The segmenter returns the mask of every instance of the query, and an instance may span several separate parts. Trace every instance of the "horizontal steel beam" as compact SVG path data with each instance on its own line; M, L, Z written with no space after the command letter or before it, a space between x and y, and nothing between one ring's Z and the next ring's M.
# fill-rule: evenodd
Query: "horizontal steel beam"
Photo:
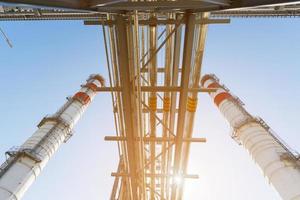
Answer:
M165 112L163 108L157 108L156 111L156 113L164 113ZM146 108L142 108L142 112L145 113L149 113L152 111L150 111ZM117 108L115 108L113 112L116 113L118 112ZM175 112L176 114L178 111L178 109L176 109Z
M165 73L165 68L163 67L158 67L157 69L157 73ZM142 74L143 73L145 73L149 72L149 69L148 68L145 68L141 69ZM180 73L182 69L181 68L177 70L179 71Z
M144 137L143 141L148 142L171 142L175 141L175 138L171 138L155 137ZM126 141L127 139L126 137L120 136L105 136L104 139L106 141ZM182 141L185 142L196 142L205 143L207 141L206 138L183 138ZM138 138L135 139L138 141L140 141L140 139Z
M271 18L294 17L300 17L300 10L284 10L286 9L281 10L255 9L249 9L245 10L234 10L222 11L214 12L210 15L213 17L225 17L244 18L264 18L264 17L268 18L273 17Z
M12 3L21 4L40 6L45 7L49 7L64 8L75 9L90 10L87 0L54 0L56 1L50 0L1 0L0 2Z
M277 5L282 5L292 3L296 3L300 1L298 0L239 0L237 1L238 0L234 1L233 2L231 7L234 8L241 8L254 7L261 6L274 5L279 4Z
M84 20L84 24L89 25L113 25L117 22L114 20L108 20L104 13L96 12L85 11L71 10L61 10L50 8L41 8L37 7L33 8L16 5L8 5L0 7L0 21L19 21L42 20ZM299 5L297 4L291 4L289 5L281 5L279 10L277 6L268 6L258 7L243 9L236 9L215 11L211 12L211 18L203 20L196 20L197 23L212 24L216 23L219 24L228 23L231 21L225 18L234 17L291 17L300 16ZM180 19L167 19L164 14L160 14L156 20L155 18L151 19L145 20L141 18L139 21L139 25L145 25L154 24L161 25L174 24L184 20L184 18ZM164 72L159 69L158 67L158 72ZM125 21L128 23L128 20Z
M15 4L22 4L22 6L27 5L31 5L44 7L61 8L71 9L80 10L84 10L97 11L96 7L99 5L104 6L112 5L112 4L120 2L120 0L0 0L0 2L3 2Z
M163 108L157 108L156 111L156 113L164 113L165 112ZM142 111L144 113L149 113L152 111L147 110L149 109L143 108ZM178 111L178 109L177 109L173 112L177 113Z
M139 20L139 25L154 25L152 24L158 25L177 24L180 22L182 24L186 23L183 21L185 20L179 20L171 19L168 19L164 20ZM199 20L196 20L196 24L226 24L230 23L230 19L203 19ZM111 20L102 21L98 20L86 20L85 22L84 20L84 25L112 25L116 23L115 21ZM129 23L128 20L127 23Z
M170 177L176 178L178 177L183 178L194 179L198 179L199 177L199 175L193 174L185 174L181 175L171 174L156 174L146 173L145 176L148 177L155 177L159 178ZM113 172L112 171L111 176L118 177L130 177L130 174L126 173L121 173Z
M244 8L260 6L264 6L280 4L295 3L299 0L234 0L230 1L222 0L214 0L192 1L160 1L142 2L138 1L134 2L130 1L110 0L54 0L56 1L48 0L0 0L0 2L4 2L9 3L20 5L32 5L36 6L45 7L61 8L85 11L117 12L121 11L132 10L139 10L146 11L153 10L157 11L164 10L183 10L206 11L210 11L223 10L235 8Z
M157 86L142 86L141 89L142 92L181 92L181 87L177 87ZM122 88L120 87L100 87L102 88L97 88L97 91L100 92L121 92L122 90ZM191 92L215 92L216 90L216 88L189 88L188 91Z
M107 12L117 11L124 10L122 11L137 10L157 10L155 11L164 10L175 10L173 9L186 10L196 9L213 10L217 9L221 6L209 2L197 1L190 1L187 0L183 1L142 1L144 2L138 1L122 1L114 4L99 6L96 8L100 11L109 11Z

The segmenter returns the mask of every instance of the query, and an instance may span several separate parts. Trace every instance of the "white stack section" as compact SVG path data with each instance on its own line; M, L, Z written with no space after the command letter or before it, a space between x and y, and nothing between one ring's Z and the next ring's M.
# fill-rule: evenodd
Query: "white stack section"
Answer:
M71 131L73 127L79 119L95 95L97 87L103 86L104 82L102 77L98 75L91 75L87 82L87 84L82 86L81 90L66 102L61 109L52 116L43 119L38 126L38 130L20 147L7 152L11 157L1 166L0 177L0 200L19 200L36 178L52 156L56 152L60 145L68 139L71 135Z
M261 120L252 117L244 108L241 102L236 97L232 96L227 88L219 84L218 79L213 75L207 75L202 78L202 86L209 88L218 88L216 92L210 94L216 104L221 112L228 121L234 130L234 137L249 153L253 159L258 164L264 175L277 191L284 200L300 200L300 171L299 158L291 152L287 146L285 146L283 142L273 134L267 125Z

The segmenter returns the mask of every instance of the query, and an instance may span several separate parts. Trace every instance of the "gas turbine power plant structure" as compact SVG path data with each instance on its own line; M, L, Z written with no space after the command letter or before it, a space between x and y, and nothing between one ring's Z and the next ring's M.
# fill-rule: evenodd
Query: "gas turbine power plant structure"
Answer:
M8 151L7 154L11 157L1 166L0 195L1 199L20 199L23 194L40 173L51 157L62 143L67 141L72 135L72 129L96 94L96 89L103 86L105 80L99 75L93 75L87 80L87 84L82 86L82 89L71 98L53 115L45 117L38 125L38 129L21 147Z
M208 93L234 131L232 137L245 148L268 180L284 200L300 200L300 156L282 141L262 119L254 117L245 110L241 101L224 86L215 75L201 75L202 63L208 24L218 25L230 23L230 17L292 17L300 15L300 7L296 1L270 0L249 0L231 1L227 0L161 1L68 0L49 1L45 0L2 0L3 4L0 8L0 20L5 21L32 20L84 20L85 25L102 26L108 73L106 80L100 75L90 75L86 84L53 115L45 117L38 125L38 130L21 146L7 151L8 159L0 166L0 200L19 200L34 181L57 149L72 136L72 128L98 92L109 92L111 96L115 128L117 135L104 137L106 141L112 141L117 143L119 158L117 169L111 175L115 177L110 197L111 200L151 200L181 200L184 192L184 180L180 185L175 182L189 178L198 178L198 175L187 173L191 143L206 143L206 138L193 138L193 132L199 92ZM163 53L163 60L159 60L158 53Z

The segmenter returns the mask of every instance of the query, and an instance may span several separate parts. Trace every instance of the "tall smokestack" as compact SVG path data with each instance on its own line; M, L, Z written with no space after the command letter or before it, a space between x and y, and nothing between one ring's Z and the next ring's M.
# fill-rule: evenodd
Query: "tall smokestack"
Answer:
M80 91L78 92L63 105L54 115L45 117L38 125L38 130L21 146L17 148L14 148L7 152L9 159L1 165L0 172L0 200L19 200L36 178L52 156L58 149L61 144L67 141L72 134L72 130L74 126L88 106L96 94L97 87L100 87L104 85L104 79L99 75L91 75L87 81L86 85L83 85Z
M234 131L233 137L247 150L253 159L258 164L264 175L277 191L284 200L300 200L300 166L299 155L294 153L266 124L263 120L253 117L247 112L238 98L232 95L226 87L220 84L218 78L213 75L205 75L201 81L202 86L209 88L217 88L217 91L210 94L216 105L232 127Z

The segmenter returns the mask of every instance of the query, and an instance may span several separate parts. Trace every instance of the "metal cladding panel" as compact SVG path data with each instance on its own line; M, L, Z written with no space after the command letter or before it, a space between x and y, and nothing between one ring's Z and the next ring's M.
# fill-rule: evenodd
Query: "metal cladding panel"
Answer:
M268 179L269 181L279 193L283 199L288 200L300 200L300 171L294 163L289 163L289 161L284 161L282 157L286 152L286 150L274 140L274 138L258 123L250 123L243 126L238 130L237 134L242 144L248 151L252 157L254 161L258 164L263 173Z
M12 196L10 192L6 190L5 190L2 188L0 188L0 199L3 200L1 199L6 200L18 200L13 196Z
M9 168L7 172L1 177L0 182L0 194L1 200L6 200L20 199L23 195L24 193L32 183L35 179L37 174L38 174L38 171L33 171L32 169L36 163L31 161L31 159L24 157L20 158L18 162L17 162ZM2 198L2 196L7 196L8 191L10 193L9 198ZM16 192L11 192L13 191L18 191Z
M22 146L22 148L26 148L30 149L37 145L40 141L41 139L45 137L45 136L49 131L50 129L54 127L56 123L54 122L48 121L50 122L47 122L37 130L34 133L31 137L26 140L26 141Z
M250 118L246 115L245 114L242 110L237 107L235 103L234 103L230 100L227 99L225 100L219 104L219 107L220 111L227 120L232 127L236 127L237 126L242 122Z
M272 182L274 186L277 191L280 191L280 196L281 194L282 199L287 200L300 200L299 187L300 182L299 181L299 170L297 170L292 166L288 168L287 167L280 169L277 171L275 176L273 176L268 180L271 182ZM274 183L279 183L275 185Z
M69 123L70 128L73 128L74 124L78 123L77 122L80 118L84 111L86 107L87 106L83 106L81 102L75 100L60 116L68 125Z
M68 130L66 130L66 127L58 125L57 126L55 122L49 121L48 121L37 130L21 147L23 149L35 149L35 151L34 151L41 160L45 159L49 160L50 158L56 151L60 145L65 139L66 135L68 134ZM42 142L40 141L45 140Z

